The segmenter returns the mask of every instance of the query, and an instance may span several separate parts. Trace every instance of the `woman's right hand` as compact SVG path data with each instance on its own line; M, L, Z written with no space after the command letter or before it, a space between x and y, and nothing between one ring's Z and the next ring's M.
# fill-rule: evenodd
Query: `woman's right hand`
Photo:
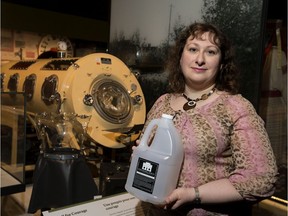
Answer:
M136 150L134 149L140 144L140 140L138 139L135 141L136 145L132 146L132 150Z
M136 145L133 145L132 148L132 153L130 158L130 162L131 161L133 154L133 152L140 143L140 140L138 139L135 141Z
M165 205L164 209L175 209L184 204L184 203L191 202L195 199L195 195L194 190L193 188L177 188L166 198L165 203L166 201L166 207Z

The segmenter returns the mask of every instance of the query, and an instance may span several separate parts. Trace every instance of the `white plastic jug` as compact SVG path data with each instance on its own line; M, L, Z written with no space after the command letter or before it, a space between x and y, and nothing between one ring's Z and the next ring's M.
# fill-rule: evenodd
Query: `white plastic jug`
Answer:
M147 127L141 140L139 145L134 150L132 156L127 180L124 188L131 194L143 201L155 204L163 204L166 197L176 188L183 159L184 151L181 137L174 125L172 120L173 116L165 114L162 114L162 118L152 120ZM150 135L155 125L158 126L156 130L154 138L150 146L148 144Z

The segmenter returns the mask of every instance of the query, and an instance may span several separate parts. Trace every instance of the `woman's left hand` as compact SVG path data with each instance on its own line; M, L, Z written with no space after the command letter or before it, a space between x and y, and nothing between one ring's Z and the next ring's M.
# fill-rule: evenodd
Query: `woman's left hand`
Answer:
M193 201L195 196L194 193L194 189L192 188L177 188L165 199L166 203L165 209L175 209L184 204L184 203L191 202Z

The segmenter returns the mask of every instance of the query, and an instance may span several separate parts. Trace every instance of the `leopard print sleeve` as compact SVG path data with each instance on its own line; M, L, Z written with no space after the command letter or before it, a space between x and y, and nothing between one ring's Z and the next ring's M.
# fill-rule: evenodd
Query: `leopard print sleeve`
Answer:
M247 100L239 95L235 96L231 96L232 99L228 100L226 106L234 122L232 130L231 139L232 158L234 162L235 169L231 170L229 179L236 189L242 196L245 199L253 201L257 200L259 198L263 198L273 195L275 183L277 179L277 169L276 162L270 142L265 127L263 120L259 117L251 103Z

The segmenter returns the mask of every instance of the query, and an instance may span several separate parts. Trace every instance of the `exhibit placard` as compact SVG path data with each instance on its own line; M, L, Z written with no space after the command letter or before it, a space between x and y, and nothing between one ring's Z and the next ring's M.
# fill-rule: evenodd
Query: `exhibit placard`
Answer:
M115 196L107 197L100 199L94 200L90 202L87 202L76 205L70 206L66 208L61 208L43 212L43 216L76 216L74 215L81 216L136 216L134 215L140 216L144 216L145 207L144 207L142 202L139 199L128 193L122 193Z

